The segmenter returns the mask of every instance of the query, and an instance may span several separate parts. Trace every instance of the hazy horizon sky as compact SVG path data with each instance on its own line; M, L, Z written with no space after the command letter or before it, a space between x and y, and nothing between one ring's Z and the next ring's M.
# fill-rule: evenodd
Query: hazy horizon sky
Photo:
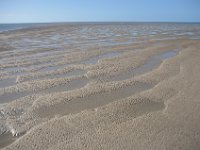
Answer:
M107 22L117 21L132 22L200 22L200 0L0 0L0 23L17 23L50 22L98 22L102 21Z

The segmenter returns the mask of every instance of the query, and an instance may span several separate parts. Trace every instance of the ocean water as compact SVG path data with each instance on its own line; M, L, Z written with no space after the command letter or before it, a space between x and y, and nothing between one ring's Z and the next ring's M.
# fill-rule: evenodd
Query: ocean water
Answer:
M103 22L99 23L91 22L79 22L75 23L71 22L73 23L27 23L7 24L0 24L0 33L15 30L27 28L38 27L52 26L53 25L60 26L67 25L82 26L82 29L78 32L83 35L81 36L87 38L87 40L95 40L94 36L90 37L87 37L87 34L93 32L92 34L98 32L98 38L103 38L115 35L117 37L118 35L120 39L121 35L123 37L128 35L128 34L133 36L131 37L141 36L145 37L146 36L154 36L159 34L161 35L165 35L166 37L170 35L170 39L174 36L184 37L188 37L192 39L200 39L200 23L150 23L130 22L121 22L117 23L113 22ZM121 30L121 27L126 30L126 34L120 35L122 34L119 34L113 33L113 30L110 30L111 25L115 31ZM104 27L99 30L94 30L90 27L95 26ZM110 44L114 44L113 43L109 41ZM51 38L57 38L55 37L57 36L53 37ZM98 41L101 42L103 41Z
M7 31L20 29L30 27L34 25L32 24L0 24L0 32L4 32Z
M61 24L59 25L64 24L77 24L75 23L13 23L9 24L5 23L7 24L0 24L0 33L3 32L15 30L28 28L35 27L40 26L38 27L42 26L55 25L55 24L57 25Z
M9 31L15 30L28 28L40 26L45 26L48 24L40 23L18 23L16 24L0 24L0 33L4 32Z

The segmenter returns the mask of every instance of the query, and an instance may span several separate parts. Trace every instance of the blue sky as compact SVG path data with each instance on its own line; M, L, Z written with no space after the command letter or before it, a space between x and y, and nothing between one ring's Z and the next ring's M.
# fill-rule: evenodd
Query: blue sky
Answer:
M139 22L146 21L146 22L150 21L165 22L200 22L200 0L0 0L0 23L42 22L84 22L107 21L134 21Z

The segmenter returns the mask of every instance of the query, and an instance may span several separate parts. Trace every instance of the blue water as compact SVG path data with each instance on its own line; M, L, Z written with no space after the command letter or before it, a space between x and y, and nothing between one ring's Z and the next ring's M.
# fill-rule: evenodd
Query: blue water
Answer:
M33 23L23 23L25 24L19 23L21 24L0 24L0 33L3 32L15 30L28 28L33 27L45 25L47 24Z

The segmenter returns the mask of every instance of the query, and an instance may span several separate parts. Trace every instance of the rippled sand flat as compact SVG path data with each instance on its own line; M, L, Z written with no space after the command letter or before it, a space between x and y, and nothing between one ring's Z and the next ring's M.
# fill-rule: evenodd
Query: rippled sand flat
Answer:
M151 149L156 150L165 149L198 150L200 146L200 103L199 98L200 82L199 78L200 74L200 24L116 24L112 24L57 24L10 31L0 33L0 148L9 150L46 149L120 149Z

